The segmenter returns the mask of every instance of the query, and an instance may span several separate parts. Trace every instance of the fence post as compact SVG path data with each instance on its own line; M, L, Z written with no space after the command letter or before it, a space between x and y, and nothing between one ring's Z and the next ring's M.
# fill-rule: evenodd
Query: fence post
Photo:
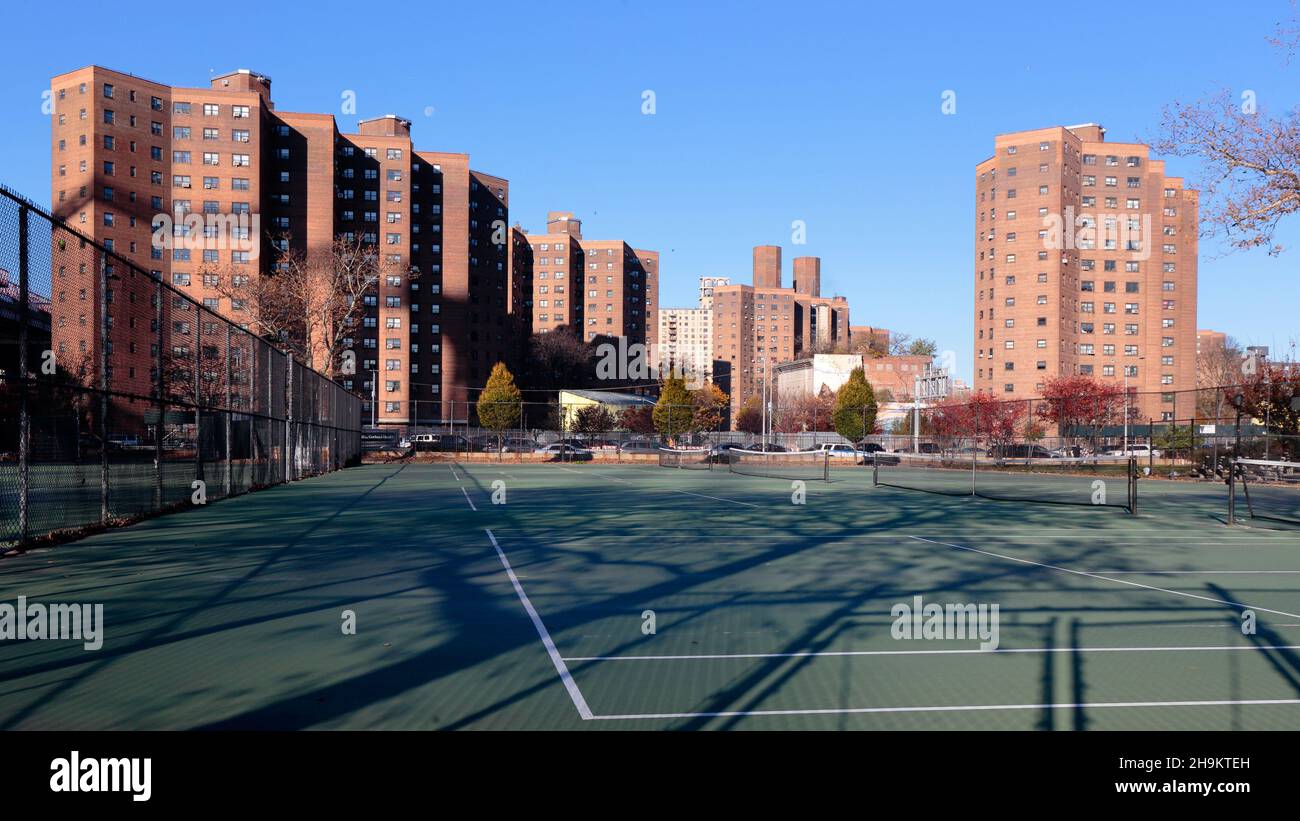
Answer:
M263 444L263 448L265 452L266 474L266 485L274 484L272 473L272 461L274 440L273 435L274 406L273 399L274 394L273 377L273 348L267 344L266 367L267 371L266 386L266 398L265 413L267 429L267 435Z
M284 429L284 482L291 481L294 468L294 459L291 453L291 449L293 445L292 435L293 421L293 397L294 393L293 366L292 352L285 351L286 365L286 404Z
M109 407L108 393L110 385L108 373L109 361L108 304L109 292L108 285L107 258L105 252L96 249L99 261L98 281L100 294L100 315L98 319L100 350L99 370L100 374L100 417L99 421L100 445L100 522L107 525L109 517L108 413Z
M232 409L233 382L234 376L231 359L232 351L231 341L232 337L232 327L231 323L226 323L226 347L224 360L225 366L224 380L225 384L224 436L225 449L224 493L227 498L233 494L233 474L232 457L233 413Z
M1155 436L1154 425L1154 418L1149 416L1148 423L1148 476L1154 472L1154 455L1155 445L1154 440Z
M19 352L18 377L21 381L19 419L19 452L18 547L25 550L29 531L29 448L30 428L29 409L30 377L28 361L29 329L29 302L28 209L24 206L19 207Z
M164 290L161 275L156 279L154 300L155 346L154 367L157 373L155 384L158 397L158 426L155 433L153 491L154 509L160 511L164 505L163 482L163 440L165 435L167 411L164 358L165 335L164 330Z
M192 331L194 335L192 384L193 388L195 436L195 480L204 481L203 447L202 438L203 431L201 419L202 408L201 387L202 355L202 309L195 308L195 322Z

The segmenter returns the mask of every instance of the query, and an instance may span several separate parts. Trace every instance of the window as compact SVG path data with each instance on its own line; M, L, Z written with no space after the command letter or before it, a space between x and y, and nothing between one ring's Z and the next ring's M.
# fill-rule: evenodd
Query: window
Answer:
M219 116L219 107L217 104L205 103L203 106L203 116Z

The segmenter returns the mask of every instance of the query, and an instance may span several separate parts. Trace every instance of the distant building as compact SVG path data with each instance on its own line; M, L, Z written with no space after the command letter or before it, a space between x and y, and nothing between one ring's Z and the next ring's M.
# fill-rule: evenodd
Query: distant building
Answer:
M870 347L886 353L888 352L890 343L890 333L889 329L865 326L850 326L850 342L856 346Z
M910 398L914 390L914 380L933 362L929 356L895 356L874 358L860 354L816 354L809 357L778 365L775 369L777 392L783 399L822 394L823 389L835 392L846 382L854 368L861 367L879 402L884 399L901 400Z
M720 370L719 361L727 365L732 420L737 418L739 409L749 397L759 395L765 380L775 380L776 366L811 354L819 349L827 351L849 340L849 303L841 296L827 298L820 295L820 259L805 256L795 260L796 288L781 287L781 250L779 246L757 246L753 253L753 285L731 284L714 288L712 350L715 373Z
M1207 355L1216 350L1226 349L1227 339L1226 333L1203 329L1198 329L1196 336L1196 350L1197 356Z
M546 333L565 325L587 342L600 336L625 337L629 344L654 344L658 335L658 310L659 252L634 248L624 240L596 240L582 237L582 221L569 212L548 212L545 233L525 233L532 252L533 330L537 333Z
M706 380L712 378L712 310L714 289L731 284L728 277L705 276L700 278L698 306L690 308L661 308L658 314L658 345L654 355L661 374L675 372L696 379Z
M94 65L51 78L51 199L55 215L152 276L133 277L122 265L108 264L115 281L108 314L117 318L105 340L83 318L99 314L104 297L95 271L68 270L53 296L53 346L60 364L97 363L112 349L114 389L148 397L157 378L150 349L157 344L183 355L211 346L201 335L210 322L165 300L157 340L126 318L127 305L149 305L155 293L151 277L163 280L208 310L241 325L249 323L247 300L232 298L222 284L239 286L274 272L291 253L321 258L338 238L372 248L385 270L381 279L364 299L360 320L341 346L355 357L357 373L339 375L342 386L363 396L364 413L382 425L405 425L417 421L463 421L494 365L518 354L508 222L509 182L471 168L468 153L420 150L412 139L411 121L391 114L358 121L356 133L341 133L332 114L291 112L273 103L271 77L245 69L212 76L204 87L171 86ZM339 363L316 361L317 370L330 371ZM203 237L191 230L190 221L203 221ZM167 242L155 242L155 224ZM370 408L372 387L379 407Z
M975 166L974 246L974 387L1007 400L1040 397L1049 378L1086 375L1139 392L1139 416L1172 421L1177 392L1196 387L1198 192L1185 187L1183 179L1165 175L1165 162L1152 156L1150 146L1129 142L1105 142L1105 128L1093 123L999 134L994 139L994 155Z
M564 390L559 392L559 399L563 412L564 425L566 429L572 429L577 413L584 408L597 405L605 407L616 419L623 410L630 407L644 406L653 407L656 403L655 399L635 394L600 391L576 390Z

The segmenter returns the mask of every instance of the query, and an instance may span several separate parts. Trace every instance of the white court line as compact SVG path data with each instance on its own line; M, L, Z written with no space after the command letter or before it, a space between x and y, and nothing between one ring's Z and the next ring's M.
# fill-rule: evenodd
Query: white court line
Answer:
M1049 648L1001 648L993 650L967 649L845 651L808 651L777 653L707 654L565 657L567 662L716 660L741 659L830 657L879 656L983 655L1004 654L1042 654L1065 653L1186 651L1235 651L1300 650L1300 645L1233 645L1229 646L1165 646L1143 647L1071 647Z
M686 491L671 489L671 492L694 496L708 499L753 507L764 507L761 505L735 500L728 499L690 492Z
M962 705L848 708L757 710L603 715L591 716L597 720L681 719L692 718L859 714L994 711L1062 709L1078 709L1211 706L1290 705L1300 704L1300 699L1274 699L1270 700L1215 700L1193 701L1115 702L1081 703Z
M473 511L477 512L477 508L473 502L466 489L462 485L461 490L470 506Z
M1095 570L1087 572L1096 573L1109 573L1117 575L1212 575L1235 574L1265 574L1269 575L1284 574L1300 574L1300 570Z
M583 720L588 720L594 717L582 694L555 646L539 615L532 605L492 531L485 528L485 532L488 536L503 565L515 591L533 623L576 709Z
M916 536L908 537L924 542L972 552L1016 562L1086 577L1145 589L1229 606L1246 610L1253 610L1296 618L1300 618L1297 614L1265 608L1179 591L1167 589L1111 577L1038 562L951 543L931 540Z
M450 464L448 466L452 473L457 482L461 481L460 477L455 470L454 466Z

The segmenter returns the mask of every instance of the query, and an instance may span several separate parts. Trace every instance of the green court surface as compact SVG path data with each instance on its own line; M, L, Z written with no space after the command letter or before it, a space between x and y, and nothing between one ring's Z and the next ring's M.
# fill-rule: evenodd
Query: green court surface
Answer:
M831 482L807 482L805 504L793 504L790 480L639 465L507 463L370 465L298 482L0 561L0 600L103 603L106 639L97 652L72 641L7 641L0 645L0 727L7 729L444 729L1300 729L1300 530L1227 527L1224 487L1142 480L1137 517L1113 507L1044 505L949 497L872 485L870 468L836 467ZM894 639L891 609L918 596L926 603L999 605L998 649L982 652L979 639ZM343 635L341 617L355 612L357 635ZM1255 613L1255 632L1240 629L1244 610Z

